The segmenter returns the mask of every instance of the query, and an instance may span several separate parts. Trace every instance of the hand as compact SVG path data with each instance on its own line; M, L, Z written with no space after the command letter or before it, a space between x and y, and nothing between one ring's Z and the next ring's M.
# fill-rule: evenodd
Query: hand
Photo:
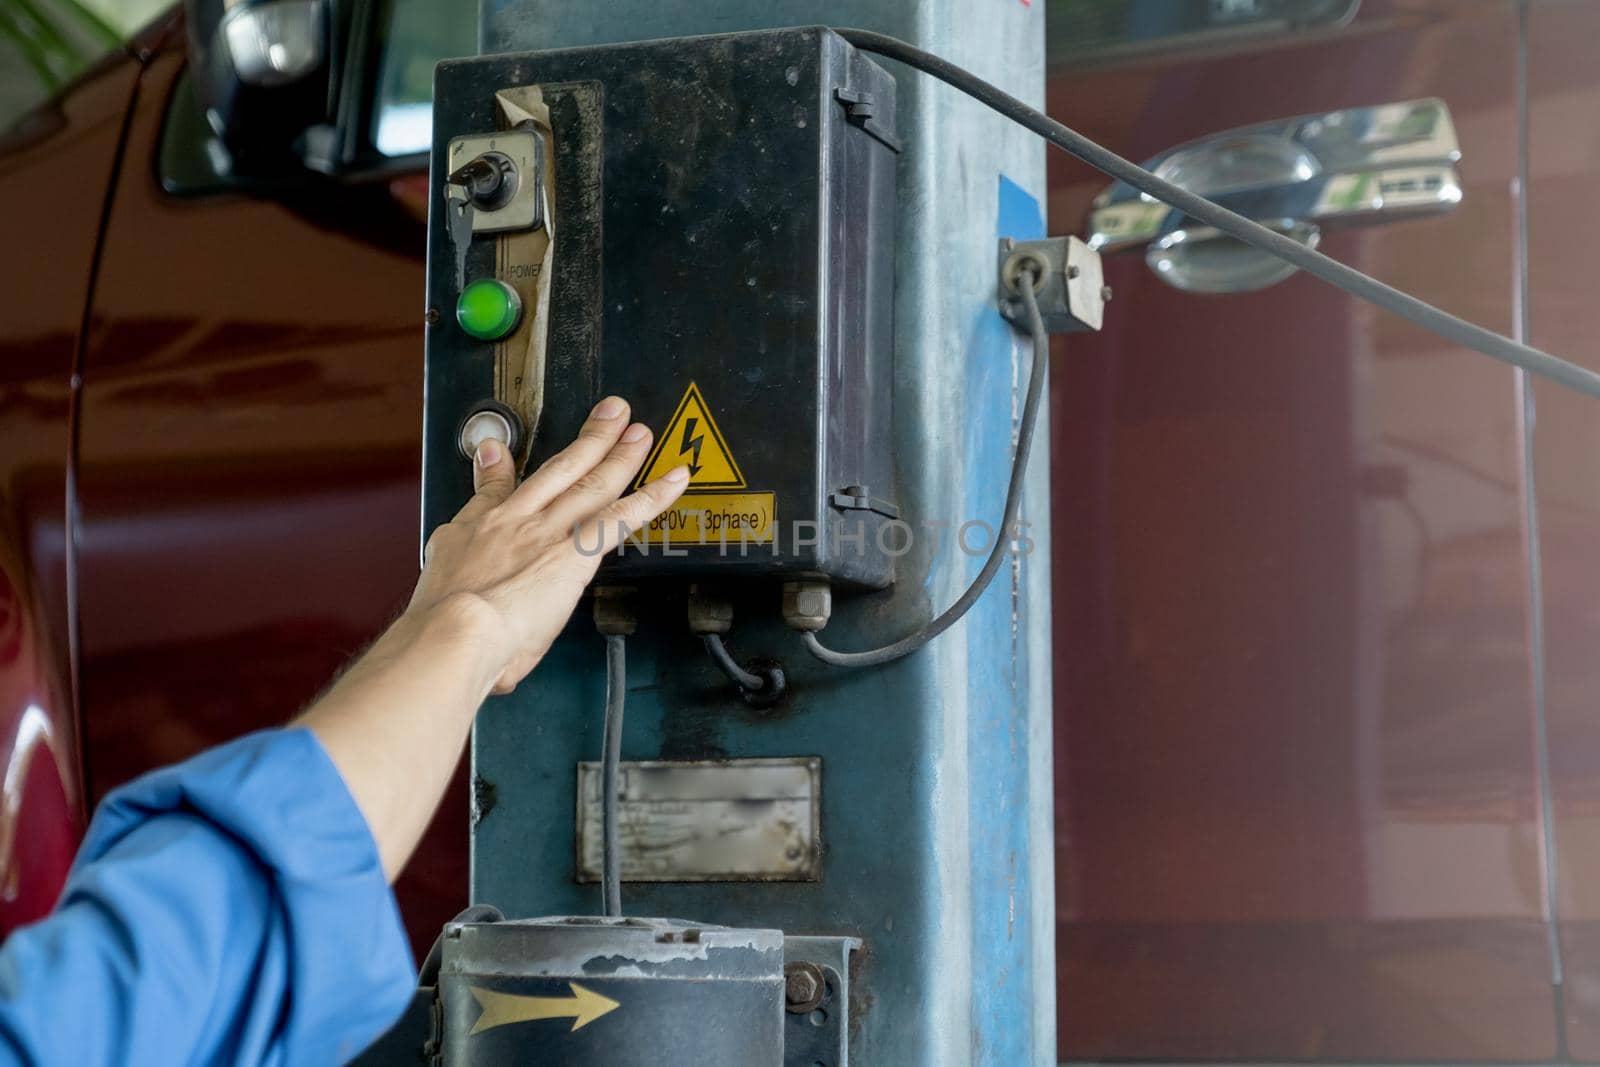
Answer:
M487 647L496 693L510 692L541 659L567 621L607 550L615 549L623 537L658 516L680 496L690 476L687 467L677 467L629 496L618 499L645 460L653 436L645 425L628 422L629 406L619 397L608 397L595 407L576 440L517 486L513 459L497 440L481 443L474 462L475 494L451 522L433 532L424 551L424 568L406 614L418 618L443 615L469 627L475 640Z

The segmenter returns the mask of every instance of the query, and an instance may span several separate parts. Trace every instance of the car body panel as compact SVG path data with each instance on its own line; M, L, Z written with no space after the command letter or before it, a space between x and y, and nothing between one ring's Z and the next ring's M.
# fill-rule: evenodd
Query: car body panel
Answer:
M1063 1059L1529 1060L1559 1055L1537 754L1519 392L1512 370L1450 346L1302 275L1258 293L1223 296L1181 294L1156 279L1137 252L1105 261L1114 296L1102 335L1068 339L1053 385L1060 1044ZM1215 57L1170 56L1105 71L1055 74L1049 100L1056 116L1136 160L1220 129L1323 110L1439 96L1452 108L1462 147L1463 203L1447 216L1324 236L1326 253L1501 333L1513 331L1516 8L1508 3L1369 3L1343 32L1300 44L1291 39ZM1079 230L1104 179L1058 158L1051 189L1053 231Z
M1600 423L1594 402L1539 381L1532 386L1536 420L1535 447L1545 607L1545 688L1554 801L1567 1043L1574 1058L1600 1061L1600 696ZM1528 8L1528 338L1533 344L1600 371L1600 308L1594 280L1600 239L1600 69L1595 59L1595 42L1600 39L1600 5L1589 3L1537 3Z
M0 333L0 532L0 782L0 934L44 915L54 905L85 823L85 791L82 783L72 655L74 624L70 594L71 441L79 336L92 281L102 211L140 69L135 57L118 51L92 67L49 103L25 117L0 144L0 195L7 204L7 254L0 266L7 325Z
M146 74L107 231L86 352L80 453L82 674L86 714L86 757L96 798L126 779L249 731L287 723L404 605L418 570L423 225L384 181L310 183L271 195L227 194L188 199L165 194L157 171L163 124L185 65L183 49L173 45L154 57ZM466 783L459 775L435 824L397 888L419 952L466 899Z

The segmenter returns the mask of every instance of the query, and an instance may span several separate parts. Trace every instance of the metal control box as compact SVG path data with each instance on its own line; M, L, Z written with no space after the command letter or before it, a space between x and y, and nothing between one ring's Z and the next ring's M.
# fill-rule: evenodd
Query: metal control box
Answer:
M886 72L825 28L802 28L445 61L437 70L429 243L424 533L450 518L471 492L470 465L458 456L462 420L486 399L507 403L529 426L525 458L534 467L571 439L598 398L619 393L658 435L639 481L685 463L693 476L680 504L603 565L609 579L690 575L819 574L845 584L877 588L892 582L897 510L891 446L896 163L895 82ZM493 340L469 334L455 314L464 288L487 278L504 282L513 308L474 312L488 333L516 321L513 331ZM546 139L543 154L496 141L530 130ZM526 233L493 220L513 206L534 221ZM540 160L545 174L507 177L516 158ZM491 156L470 171L472 154Z

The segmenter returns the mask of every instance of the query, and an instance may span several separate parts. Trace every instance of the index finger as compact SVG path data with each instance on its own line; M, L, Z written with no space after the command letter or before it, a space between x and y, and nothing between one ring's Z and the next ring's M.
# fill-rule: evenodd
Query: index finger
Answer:
M541 511L579 480L595 468L612 450L628 425L629 405L621 397L609 396L597 404L579 432L576 439L534 471L512 494L509 501L511 507L528 514Z
M610 504L583 525L599 527L597 536L584 538L584 543L599 543L599 554L615 549L628 534L635 532L664 512L681 496L689 481L690 473L688 466L678 466L643 486L638 490Z

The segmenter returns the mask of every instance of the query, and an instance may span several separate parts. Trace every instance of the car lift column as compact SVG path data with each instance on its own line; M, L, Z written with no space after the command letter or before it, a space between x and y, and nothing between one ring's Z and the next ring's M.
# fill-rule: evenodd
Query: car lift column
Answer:
M779 619L776 593L763 611L742 603L733 638L741 655L782 659L791 695L765 714L745 705L700 650L681 613L640 603L637 634L630 640L624 760L693 760L769 757L820 757L823 869L817 882L624 883L624 912L862 939L852 978L852 1054L864 1064L1055 1064L1055 1017L1050 662L1048 448L1035 449L1022 515L1030 544L957 627L916 654L887 666L851 671L815 663ZM995 309L997 240L1042 236L1046 148L1037 138L921 74L881 59L898 81L899 187L895 376L896 502L918 536L887 593L836 596L827 636L834 648L871 648L910 631L958 597L980 565L999 519L1031 349ZM541 667L512 696L490 699L474 731L472 895L515 916L596 913L599 888L574 881L575 765L599 758L605 645L582 609ZM1043 106L1045 29L1043 0L873 0L776 4L751 0L619 0L602 6L535 0L483 0L480 40L487 54L809 24L861 27L897 36L963 66L1031 104Z

